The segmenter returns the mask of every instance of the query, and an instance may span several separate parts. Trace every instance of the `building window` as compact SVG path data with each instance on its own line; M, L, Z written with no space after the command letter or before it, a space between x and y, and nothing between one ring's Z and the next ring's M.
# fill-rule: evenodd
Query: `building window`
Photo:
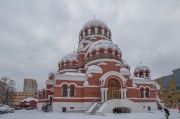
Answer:
M63 88L63 95L61 96L66 97L67 97L68 92L67 91L67 85L64 85Z
M92 59L96 59L96 52L93 52L92 55Z
M70 97L74 97L75 92L75 88L72 84L72 86L70 86Z
M118 52L116 50L115 54L115 58L118 59Z
M102 30L101 27L98 27L98 34L102 35L100 34L102 34Z
M107 30L105 28L104 33L104 35L107 36Z
M146 98L149 98L149 88L146 88L145 90L146 92L145 91Z
M86 28L85 32L85 36L89 35L88 34L88 30Z
M70 109L74 109L74 107L70 107Z
M140 94L141 98L144 98L144 88L140 88Z
M69 69L70 67L70 63L68 61L66 64L66 68Z
M112 51L110 49L108 52L108 57L112 57Z
M100 52L100 58L103 58L104 56L104 51L102 49Z
M91 29L91 34L95 34L95 30L93 26Z
M140 77L144 77L143 72L144 71L140 71L139 76Z

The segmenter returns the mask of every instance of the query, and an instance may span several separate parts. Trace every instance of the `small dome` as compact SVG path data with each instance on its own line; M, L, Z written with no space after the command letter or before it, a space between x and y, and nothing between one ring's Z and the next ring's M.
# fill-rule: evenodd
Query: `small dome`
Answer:
M144 65L141 63L140 64L136 66L135 70L147 70L145 69L150 70L148 66Z
M93 50L98 50L100 48L113 48L111 49L116 50L120 52L121 54L121 50L119 49L117 44L113 44L113 43L107 40L100 40L96 42L91 45L88 50L86 54L89 52L91 52Z
M95 19L88 21L83 27L83 29L87 27L93 26L91 25L98 26L107 27L108 29L108 27L103 21L96 19Z
M75 53L70 53L66 55L61 59L61 61L59 62L66 61L74 61L72 60L77 61L77 54Z
M55 74L54 72L50 72L48 76L50 80L53 79L53 78Z

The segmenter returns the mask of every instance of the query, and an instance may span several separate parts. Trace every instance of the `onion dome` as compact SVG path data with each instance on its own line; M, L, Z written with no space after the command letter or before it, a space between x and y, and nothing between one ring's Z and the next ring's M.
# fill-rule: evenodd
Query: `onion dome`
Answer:
M108 29L108 26L102 21L97 19L93 19L93 20L88 21L83 27L82 29L92 26L92 25L97 26L107 27Z
M85 38L86 40L93 37L97 37L108 38L109 41L111 38L111 31L106 24L102 21L97 19L93 19L93 20L88 21L83 27L80 32L79 35L79 41L80 41Z
M75 70L67 70L68 69L77 69L78 68L78 64L77 55L76 53L70 53L66 55L65 55L61 60L59 63L59 71L62 70L67 69L65 70L70 71L77 71Z
M77 61L77 54L75 53L70 53L66 55L61 59L62 60L59 62L65 61L63 62L68 61Z
M130 65L126 63L127 62L123 59L121 59L121 60L123 67L124 67L130 70Z
M141 63L137 65L135 69L134 74L135 77L144 78L150 78L150 70L148 66L144 65Z
M48 76L49 80L53 80L55 73L54 72L50 72Z

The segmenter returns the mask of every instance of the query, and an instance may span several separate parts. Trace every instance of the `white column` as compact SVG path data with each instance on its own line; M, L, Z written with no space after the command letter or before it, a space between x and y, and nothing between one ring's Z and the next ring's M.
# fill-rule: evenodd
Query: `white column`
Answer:
M124 91L125 90L121 89L121 99L124 99Z
M70 96L70 88L67 89L68 95L69 98Z
M119 98L122 99L122 95L121 95L122 93L120 88L119 90L119 94L121 97Z
M127 96L127 89L124 89L124 97L126 100Z
M101 88L101 102L104 102L104 88Z
M146 98L146 94L145 96L146 91L143 91L144 97L145 98Z
M108 88L105 88L105 101L107 101L107 92Z

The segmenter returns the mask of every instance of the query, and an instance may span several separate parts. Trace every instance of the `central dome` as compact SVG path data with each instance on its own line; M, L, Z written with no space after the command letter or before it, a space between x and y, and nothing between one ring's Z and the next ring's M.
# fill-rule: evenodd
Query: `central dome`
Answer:
M105 23L102 21L97 19L93 19L93 20L88 21L83 27L80 32L79 35L79 41L83 40L81 39L89 40L91 38L103 38L111 40L111 31L106 24L107 23Z
M92 25L97 26L107 27L108 29L108 27L103 21L96 19L94 19L89 21L82 27L84 28L92 26Z

